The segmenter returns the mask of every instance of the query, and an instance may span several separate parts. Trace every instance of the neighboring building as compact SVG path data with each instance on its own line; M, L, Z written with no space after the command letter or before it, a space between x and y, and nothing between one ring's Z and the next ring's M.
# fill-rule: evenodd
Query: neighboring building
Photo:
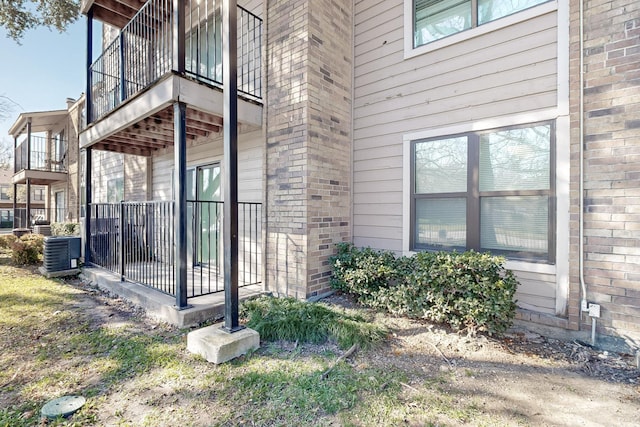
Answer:
M399 0L243 2L238 10L238 158L239 199L257 207L258 225L242 237L241 257L253 259L243 248L256 246L258 277L244 283L259 281L271 292L308 298L329 292L329 258L340 241L408 254L421 250L487 250L504 255L522 283L517 294L520 319L571 330L588 329L594 320L581 302L601 305L598 332L625 338L632 346L640 346L640 97L640 3L631 0L589 2L581 11L580 1L462 2ZM104 150L146 157L150 197L159 204L179 200L175 211L188 233L186 247L176 246L189 254L189 273L219 260L216 222L201 210L221 203L220 184L228 175L223 158L220 7L213 1L170 3L96 0L82 4L91 24L94 18L123 31L110 30L104 51L89 69L88 126L80 135L80 146L94 158ZM173 240L161 240L149 219L145 220L145 247L173 254ZM96 212L97 227L116 219ZM243 231L255 218L240 217ZM174 3L181 7L181 13L170 13ZM179 288L184 276L170 282ZM160 213L147 216L158 222Z
M0 171L0 197L1 223L3 227L22 228L31 228L37 219L52 222L79 222L83 214L81 201L84 178L82 171L83 160L78 146L78 133L84 125L84 95L77 101L67 98L67 109L25 113L20 114L9 132L15 139L14 171ZM92 181L96 190L95 201L104 203L125 200L146 199L146 159L112 152L103 152L96 158L98 167ZM18 194L17 202L13 204L13 194ZM30 199L25 197L30 188ZM142 173L143 179L138 178Z
M48 111L21 113L8 132L14 139L15 143L13 175L11 181L13 185L13 194L19 194L14 207L14 228L31 228L38 219L53 222L78 221L78 187L70 184L78 181L77 158L77 133L79 129L80 117L79 102L68 99L66 109Z

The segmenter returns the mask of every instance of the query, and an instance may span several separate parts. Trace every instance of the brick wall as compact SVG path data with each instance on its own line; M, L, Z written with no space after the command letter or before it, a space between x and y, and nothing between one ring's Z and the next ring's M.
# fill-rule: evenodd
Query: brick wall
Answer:
M350 240L351 114L352 49L352 3L327 0L313 0L306 2L276 1L267 3L267 57L266 170L266 285L272 291L301 298L319 295L329 290L330 267L327 262L336 242Z
M598 321L598 331L605 334L630 338L638 343L640 339L640 2L633 0L597 0L585 3L584 50L584 172L585 179L584 228L584 273L589 301L601 304L602 316ZM570 318L579 319L578 216L579 176L579 29L578 2L572 0L571 17L571 125L572 129L571 212L572 229L571 234L571 304L569 308ZM588 329L589 317L584 314L581 329Z

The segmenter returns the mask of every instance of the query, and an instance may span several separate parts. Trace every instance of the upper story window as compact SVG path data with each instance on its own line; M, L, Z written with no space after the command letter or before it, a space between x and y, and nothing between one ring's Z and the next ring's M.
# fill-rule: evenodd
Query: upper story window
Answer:
M0 200L11 200L10 187L9 185L0 185Z
M544 122L535 124L416 140L411 143L411 250L465 250L488 251L516 259L539 261L553 263L555 259L554 233L555 209L554 122Z
M45 188L41 187L37 187L32 189L32 199L33 201L44 202L45 198Z
M415 48L463 31L483 25L501 18L549 1L550 0L413 0L413 47Z

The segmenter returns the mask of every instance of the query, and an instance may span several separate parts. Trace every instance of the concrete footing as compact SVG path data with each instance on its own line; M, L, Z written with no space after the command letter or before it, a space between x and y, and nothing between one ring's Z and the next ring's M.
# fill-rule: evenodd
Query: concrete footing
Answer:
M217 364L223 363L245 354L250 351L259 348L260 344L259 334L254 330L247 328L242 329L232 333L228 333L221 329L222 322L214 325L196 330L191 332L187 335L187 349L192 353L201 355L208 361Z

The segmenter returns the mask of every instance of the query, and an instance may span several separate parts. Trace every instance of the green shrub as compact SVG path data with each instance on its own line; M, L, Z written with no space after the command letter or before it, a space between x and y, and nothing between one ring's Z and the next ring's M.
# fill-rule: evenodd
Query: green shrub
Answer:
M390 252L356 248L351 245L339 244L337 255L331 258L333 269L332 287L353 294L361 303L396 314L448 324L458 330L464 329L471 333L485 331L491 334L503 332L510 326L515 315L516 306L514 296L518 283L513 273L503 267L504 258L471 251L462 253L450 252L423 252L410 257L395 257ZM373 279L366 279L369 274Z
M51 231L53 236L80 236L80 223L64 222L66 223L51 223Z
M11 234L8 234L0 236L0 248L3 249L10 249L13 242L17 239L15 235Z
M44 236L37 234L26 234L17 239L14 240L11 245L12 253L12 263L19 265L33 264L38 263L43 252L44 240Z

